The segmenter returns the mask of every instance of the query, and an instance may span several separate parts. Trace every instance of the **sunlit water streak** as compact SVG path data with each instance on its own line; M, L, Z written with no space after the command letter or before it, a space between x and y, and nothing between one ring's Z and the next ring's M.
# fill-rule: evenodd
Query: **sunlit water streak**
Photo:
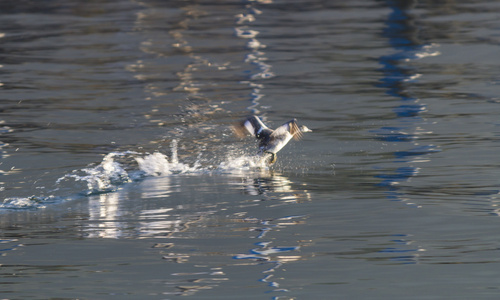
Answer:
M251 23L255 22L258 17L262 17L263 11L257 8L257 4L269 4L274 1L247 1L245 8L245 12L236 15L236 24L235 31L237 37L247 40L246 46L251 52L245 56L245 63L255 65L258 69L248 74L249 80L241 81L242 84L246 84L252 89L251 96L251 104L248 108L253 115L262 115L260 100L266 95L261 92L265 87L261 80L269 79L276 75L272 72L272 66L265 61L267 60L264 50L267 47L257 39L259 32L251 27ZM265 115L261 117L265 118Z

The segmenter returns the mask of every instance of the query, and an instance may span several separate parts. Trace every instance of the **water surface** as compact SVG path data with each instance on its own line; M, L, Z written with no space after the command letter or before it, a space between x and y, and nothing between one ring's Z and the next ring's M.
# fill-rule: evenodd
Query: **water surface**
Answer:
M61 1L0 4L0 113L0 216L1 240L0 293L3 299L171 299L181 296L199 299L496 299L500 285L498 225L500 128L498 2L487 1L435 3L431 1L351 1L345 4L328 1L146 1ZM256 144L250 137L241 140L232 134L231 125L255 113L273 128L294 117L313 130L300 141L293 141L278 154L278 162L271 167L261 166L255 158Z

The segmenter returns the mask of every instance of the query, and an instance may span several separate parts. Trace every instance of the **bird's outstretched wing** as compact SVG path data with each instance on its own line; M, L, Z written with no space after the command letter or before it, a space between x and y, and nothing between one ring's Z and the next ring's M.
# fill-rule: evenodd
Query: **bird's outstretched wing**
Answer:
M248 133L249 133L257 138L260 138L262 133L266 131L270 131L270 129L256 116L252 116L250 117L239 124L233 126L233 130L238 136L243 137Z
M296 118L285 123L279 127L273 132L271 136L275 137L278 136L283 136L287 135L287 133L291 134L294 139L298 140L302 137L302 133L298 125L297 126Z

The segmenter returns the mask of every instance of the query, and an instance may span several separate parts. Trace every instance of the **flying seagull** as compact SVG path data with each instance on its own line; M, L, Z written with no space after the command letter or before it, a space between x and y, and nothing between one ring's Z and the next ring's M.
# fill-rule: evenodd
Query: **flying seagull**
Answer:
M277 154L292 138L299 140L302 136L302 132L311 132L311 130L305 126L298 126L296 119L290 120L274 130L269 128L256 116L252 116L234 126L234 130L237 135L241 137L245 136L246 132L247 132L256 137L259 142L259 154L268 159L268 163L271 164L275 163L277 158Z

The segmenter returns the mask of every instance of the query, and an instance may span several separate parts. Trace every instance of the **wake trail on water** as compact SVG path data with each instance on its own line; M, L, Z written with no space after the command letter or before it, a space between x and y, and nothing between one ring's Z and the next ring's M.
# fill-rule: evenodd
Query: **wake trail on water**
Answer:
M139 181L149 177L188 175L211 175L216 174L237 175L268 170L268 166L260 156L233 153L229 152L221 159L212 163L203 162L202 154L198 155L198 159L193 163L182 162L178 156L178 142L174 140L170 144L171 152L170 157L162 152L144 153L133 151L111 152L105 155L100 163L83 168L75 170L59 178L55 183L55 187L51 190L52 194L48 196L15 197L7 198L0 205L0 209L29 209L44 208L47 204L60 202L84 196L113 192L121 186L130 182ZM57 195L65 191L69 193L65 195Z

